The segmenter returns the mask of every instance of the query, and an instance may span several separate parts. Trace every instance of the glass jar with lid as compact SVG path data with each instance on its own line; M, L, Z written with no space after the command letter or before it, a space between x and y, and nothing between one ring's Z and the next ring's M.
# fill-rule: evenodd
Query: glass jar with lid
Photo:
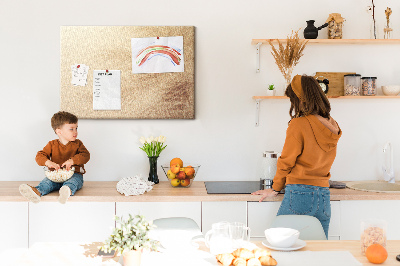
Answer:
M377 77L362 77L362 94L366 96L375 96L376 94L376 81Z
M359 74L346 74L348 75L344 75L344 95L347 96L357 96L361 95L361 75Z
M386 248L387 240L387 223L385 220L374 218L369 218L371 219L363 220L361 223L361 238L360 236L361 250L362 254L364 255L366 250L370 245L375 244L379 244Z

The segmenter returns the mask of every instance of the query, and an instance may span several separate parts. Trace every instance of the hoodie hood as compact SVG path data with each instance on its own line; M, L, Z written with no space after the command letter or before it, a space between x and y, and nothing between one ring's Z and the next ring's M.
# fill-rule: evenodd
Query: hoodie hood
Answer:
M305 117L308 121L312 129L316 141L320 147L320 148L326 152L330 151L336 148L338 141L342 134L342 132L339 126L339 133L337 134L334 133L329 130L316 116L312 115L307 115L309 116L305 116Z

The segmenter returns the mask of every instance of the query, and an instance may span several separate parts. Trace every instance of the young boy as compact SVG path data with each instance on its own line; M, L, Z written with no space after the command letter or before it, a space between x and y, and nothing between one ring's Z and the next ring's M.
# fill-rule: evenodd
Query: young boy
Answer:
M38 186L34 187L24 184L20 185L19 190L21 194L31 202L36 203L40 202L40 197L45 195L55 190L59 190L59 196L58 200L61 204L65 204L69 197L75 194L76 191L82 188L83 184L84 164L88 162L90 158L90 154L81 141L77 139L78 118L70 113L61 111L55 114L54 114L51 120L51 126L59 138L48 142L48 143L43 149L36 154L36 161L39 166L47 166L51 170L57 170L65 167L68 172L72 166L76 167L74 173L70 179L62 183L57 183L50 180L47 177L42 180ZM82 167L83 173L80 172Z

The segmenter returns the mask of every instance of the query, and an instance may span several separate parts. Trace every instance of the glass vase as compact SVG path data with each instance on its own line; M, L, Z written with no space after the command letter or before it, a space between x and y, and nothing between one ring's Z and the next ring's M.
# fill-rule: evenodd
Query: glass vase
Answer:
M376 21L372 20L371 19L370 32L370 39L379 39L379 35L378 24Z
M154 182L156 184L160 183L159 182L158 176L157 173L157 162L158 156L150 156L149 159L149 163L150 167L148 181Z
M392 39L393 29L391 25L391 22L388 23L390 24L386 24L386 27L384 29L384 39Z

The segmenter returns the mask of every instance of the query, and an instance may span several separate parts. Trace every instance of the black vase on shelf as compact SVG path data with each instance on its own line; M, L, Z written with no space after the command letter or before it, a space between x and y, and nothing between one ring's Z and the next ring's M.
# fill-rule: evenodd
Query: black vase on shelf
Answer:
M149 163L150 167L148 181L154 182L156 184L160 183L159 182L158 176L157 173L157 164L158 156L150 156L149 159Z
M318 28L314 26L315 20L309 20L305 22L307 22L307 26L304 30L303 34L305 39L316 39L318 36L318 31L322 29L323 28L328 26L328 23L326 23L319 27Z

